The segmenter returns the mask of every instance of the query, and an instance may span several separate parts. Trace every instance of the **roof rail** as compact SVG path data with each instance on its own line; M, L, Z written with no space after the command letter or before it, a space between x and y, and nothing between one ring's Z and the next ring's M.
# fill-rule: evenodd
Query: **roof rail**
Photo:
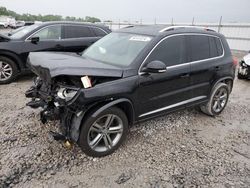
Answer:
M161 32L170 31L177 29L190 28L194 28L208 31L217 32L214 30L210 29L206 27L196 26L170 26L168 27L167 27L159 31L161 34Z

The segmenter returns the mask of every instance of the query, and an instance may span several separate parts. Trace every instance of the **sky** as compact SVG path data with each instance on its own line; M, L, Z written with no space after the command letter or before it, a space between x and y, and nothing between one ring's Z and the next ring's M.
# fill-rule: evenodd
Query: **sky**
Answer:
M197 22L219 22L220 17L221 15L224 22L250 22L250 0L0 0L0 6L3 6L18 13L43 14L56 14L64 16L72 16L79 17L92 16L100 18L102 20L125 21L132 21L152 22L156 19L157 22L171 22L173 17L174 22L192 22L193 16L196 23Z

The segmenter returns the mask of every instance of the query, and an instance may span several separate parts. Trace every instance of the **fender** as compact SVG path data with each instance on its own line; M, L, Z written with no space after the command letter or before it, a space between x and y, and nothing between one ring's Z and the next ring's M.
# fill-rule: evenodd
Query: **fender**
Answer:
M80 129L83 119L84 118L86 114L91 108L89 108L85 111L83 111L74 116L71 122L71 125L70 136L73 141L77 142L80 134ZM93 118L97 117L100 113L109 108L118 104L125 102L129 103L131 106L132 112L132 120L130 121L134 121L134 109L132 103L129 99L123 98L122 98L110 102L106 104L99 108L97 108L99 109L90 116Z
M2 55L11 59L16 63L19 70L24 69L25 67L24 63L22 61L18 55L17 54L10 51L0 50L0 56Z
M234 78L230 76L225 76L227 77L223 77L218 80L215 82L214 82L213 86L210 91L210 95L216 85L221 82L227 80L231 80L232 82L232 86L233 88L233 84ZM232 91L232 88L231 89Z

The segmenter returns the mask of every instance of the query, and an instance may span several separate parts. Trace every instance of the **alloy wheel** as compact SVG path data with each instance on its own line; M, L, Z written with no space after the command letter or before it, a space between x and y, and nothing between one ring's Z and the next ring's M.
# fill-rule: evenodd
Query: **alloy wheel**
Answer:
M112 149L120 140L122 136L123 132L123 123L121 119L121 118L116 115L112 114L108 114L101 117L94 122L90 128L88 134L88 144L94 151L99 152L104 152Z
M213 101L212 106L213 110L217 113L221 112L224 108L226 104L228 97L228 93L226 89L222 87L223 88L219 88L216 92L213 98Z
M7 62L1 61L0 62L0 81L4 81L9 79L9 77L10 79L13 73L13 70L11 66Z

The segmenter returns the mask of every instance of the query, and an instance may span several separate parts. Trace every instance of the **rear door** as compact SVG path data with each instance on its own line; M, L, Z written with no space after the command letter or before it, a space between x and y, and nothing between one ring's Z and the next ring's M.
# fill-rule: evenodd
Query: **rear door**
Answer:
M187 101L191 99L190 86L190 65L187 60L186 55L186 43L185 36L181 35L172 36L165 39L157 45L147 59L144 65L145 67L149 62L157 60L161 61L165 63L167 67L167 71L163 73L140 74L139 79L139 90L138 94L139 98L139 118L144 118L150 116L154 116L167 110L170 111L183 106L184 107Z
M197 34L193 35L187 35L189 48L188 55L189 60L191 63L191 74L190 74L192 90L192 97L203 96L208 96L210 92L211 86L217 74L222 68L221 59L223 55L223 48L221 42L219 38L215 36L202 34Z
M90 27L83 25L64 25L63 28L63 40L64 51L69 52L81 52L83 51L92 44L97 41L100 37L96 36L95 34Z

